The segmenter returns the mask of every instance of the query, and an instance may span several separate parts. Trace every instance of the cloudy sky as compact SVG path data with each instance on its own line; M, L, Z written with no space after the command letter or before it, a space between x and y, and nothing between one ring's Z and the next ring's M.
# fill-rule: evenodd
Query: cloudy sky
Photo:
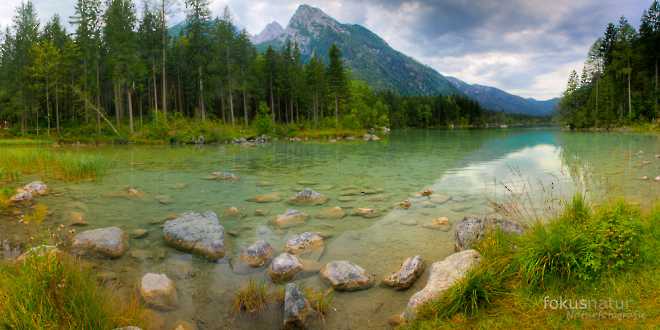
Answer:
M637 27L642 11L650 6L651 0L415 0L210 0L213 14L220 15L224 6L229 6L237 24L255 35L269 22L276 21L285 26L297 7L303 3L318 7L341 22L361 24L379 35L393 47L446 75L455 76L468 82L494 86L518 95L543 99L558 96L564 88L568 74L573 69L579 70L590 46L602 33L608 21L617 21L622 14ZM72 14L74 0L33 0L42 20L56 13L66 18ZM11 23L14 9L22 0L0 0L0 26L4 27ZM183 19L184 9L174 9L174 21ZM184 1L178 0L180 8Z

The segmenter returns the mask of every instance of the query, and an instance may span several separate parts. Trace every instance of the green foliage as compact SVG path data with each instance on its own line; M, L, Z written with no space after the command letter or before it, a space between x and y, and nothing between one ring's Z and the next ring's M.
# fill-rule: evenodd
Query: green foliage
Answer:
M127 304L121 301L108 290L98 287L94 273L71 258L57 251L34 252L24 260L13 264L0 263L0 327L11 329L110 329L129 325L144 326L143 311L136 299Z
M569 127L578 129L594 127L608 128L639 123L653 123L660 115L660 92L658 84L658 67L660 60L660 3L655 0L642 16L639 32L622 16L617 25L610 22L603 36L594 43L589 53L580 78L575 70L570 75L566 91L560 103L560 118Z
M469 327L463 323L452 324L463 317L492 320L492 314L502 310L516 312L512 324L527 324L520 320L521 314L526 315L521 309L535 299L540 299L552 292L561 292L562 296L580 292L598 292L606 299L612 299L612 295L623 294L622 299L631 299L631 293L641 285L633 281L645 278L657 282L657 266L659 262L660 233L657 224L660 219L660 204L645 215L636 207L621 201L608 202L592 210L581 195L577 195L565 206L564 213L547 223L537 223L520 236L505 233L500 230L491 231L474 246L482 256L480 264L468 272L466 276L450 288L440 297L421 307L417 319L404 327L412 329L434 329L454 326ZM651 296L649 310L657 309L657 302L653 305L653 297L658 288L653 289L643 289L642 298ZM548 318L542 318L540 324L548 325ZM550 316L547 309L541 311L542 315ZM489 309L497 311L482 312Z
M38 148L29 148L25 149L18 149L4 150L0 157L0 173L11 173L8 181L15 181L17 177L16 171L24 175L37 174L43 179L53 178L67 181L94 180L100 178L105 172L109 166L108 161L99 156L87 155L79 153L63 152L55 152Z
M258 114L254 122L254 126L256 130L257 134L261 135L264 134L271 134L273 130L273 124L272 119L270 114L271 112L265 102L260 102Z

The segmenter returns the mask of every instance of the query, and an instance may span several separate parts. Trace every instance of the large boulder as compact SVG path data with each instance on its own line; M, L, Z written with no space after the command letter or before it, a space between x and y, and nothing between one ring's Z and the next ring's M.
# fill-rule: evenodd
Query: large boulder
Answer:
M374 282L374 277L370 275L361 267L348 261L332 261L322 267L320 271L320 275L322 279L336 290L341 291L354 291L367 289L373 286Z
M302 292L295 283L288 283L285 289L283 325L284 329L303 329L305 326L305 320L312 310L309 301L307 300Z
M183 214L176 219L165 222L163 230L165 241L170 245L180 250L193 253L207 258L211 260L215 260L223 258L225 254L224 237L224 228L219 222L217 215L210 211L203 214L192 212L188 212Z
M178 302L176 287L173 281L164 274L159 274L149 273L144 275L141 281L140 288L140 294L147 305L153 308L161 310L172 310L177 308Z
M409 320L415 317L418 307L425 303L437 298L455 283L464 277L471 268L478 264L481 258L480 254L475 250L470 249L452 254L441 261L433 263L431 266L430 275L426 286L411 297L403 314L403 318Z
M318 233L314 232L305 232L295 236L288 240L287 241L285 247L285 251L292 254L302 254L320 248L324 247L324 240L322 236Z
M298 205L318 205L325 204L329 199L325 196L309 188L305 188L287 201L291 204Z
M418 256L409 257L405 260L398 271L391 274L384 279L382 283L385 285L401 290L411 287L414 283L423 273L425 269L425 265L421 256L417 255Z
M498 228L507 233L520 234L524 231L524 227L516 222L504 219L492 218L486 218L466 217L455 225L455 250L458 251L469 249L475 243L481 239L490 231Z
M243 250L240 256L240 259L247 264L252 267L260 267L267 263L272 257L274 252L273 248L270 244L263 240L258 240L253 244Z
M290 280L298 273L303 270L303 264L301 260L296 256L288 253L283 253L278 256L272 261L268 270L268 274L272 281L276 283L281 282L285 282Z
M309 217L306 213L293 209L288 209L285 213L277 216L274 221L274 225L282 229L288 228L305 224L305 222Z
M119 258L127 251L129 246L127 236L124 231L117 227L110 227L84 231L79 233L74 237L72 245L72 253L78 255L83 255L96 257L115 258Z

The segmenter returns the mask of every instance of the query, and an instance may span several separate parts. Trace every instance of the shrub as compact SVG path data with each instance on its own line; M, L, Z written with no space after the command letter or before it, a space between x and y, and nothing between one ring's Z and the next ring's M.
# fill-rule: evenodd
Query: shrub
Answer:
M97 286L94 274L71 258L62 253L53 251L41 254L35 253L27 257L24 261L13 264L0 264L0 328L17 329L110 329L128 325L144 326L143 311L134 296L130 304L124 304L108 290Z
M256 130L258 135L268 134L272 134L273 128L273 124L269 108L264 102L260 102L257 116L254 122L254 126Z

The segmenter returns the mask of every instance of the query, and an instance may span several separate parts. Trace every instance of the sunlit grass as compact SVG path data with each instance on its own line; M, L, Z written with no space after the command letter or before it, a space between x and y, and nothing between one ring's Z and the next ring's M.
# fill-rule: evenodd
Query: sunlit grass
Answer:
M37 175L44 179L58 179L68 181L93 180L101 177L109 165L107 161L101 157L92 155L86 155L69 152L56 152L49 149L37 148L21 148L5 150L0 154L0 180L7 182L14 182L18 180L21 175Z
M247 283L247 284L240 288L234 295L233 308L236 313L245 312L252 314L257 313L264 309L267 305L269 296L267 283L262 282L258 282L251 278Z
M132 325L145 327L144 312L136 297L132 297L128 303L118 298L108 289L99 287L92 271L64 253L50 252L34 253L21 261L14 263L0 263L0 327L10 329L112 329L124 326Z

